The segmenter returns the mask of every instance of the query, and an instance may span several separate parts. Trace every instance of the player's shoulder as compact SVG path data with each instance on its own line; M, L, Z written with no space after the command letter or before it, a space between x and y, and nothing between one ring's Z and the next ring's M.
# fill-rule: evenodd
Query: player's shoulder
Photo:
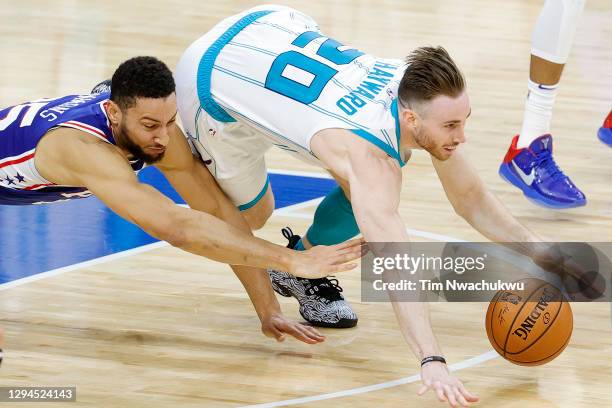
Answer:
M57 127L46 134L41 140L36 150L36 155L60 164L66 164L70 167L78 167L93 166L118 159L123 158L118 147L100 139L83 130L65 127Z

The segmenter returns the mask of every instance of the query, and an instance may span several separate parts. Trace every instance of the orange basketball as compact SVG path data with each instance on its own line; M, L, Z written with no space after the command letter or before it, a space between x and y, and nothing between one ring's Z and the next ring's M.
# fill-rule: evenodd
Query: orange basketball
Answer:
M492 345L499 354L507 360L518 365L531 366L544 364L556 358L565 348L569 342L573 329L573 317L570 305L564 295L554 286L542 280L532 278L516 281L524 286L522 290L500 291L495 295L488 307L486 318L486 328L488 337Z

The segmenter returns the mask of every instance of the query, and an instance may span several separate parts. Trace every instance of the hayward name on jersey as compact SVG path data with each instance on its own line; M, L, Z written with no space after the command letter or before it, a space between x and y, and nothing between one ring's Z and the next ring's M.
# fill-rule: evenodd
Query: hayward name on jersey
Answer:
M310 140L319 130L331 128L346 129L376 145L400 162L396 93L406 65L401 60L378 58L342 44L320 32L316 22L299 11L284 6L259 6L243 13L225 19L190 46L182 56L175 72L178 108L186 132L209 168L229 196L236 202L244 204L246 197L253 195L253 184L261 188L266 179L262 156L267 148L274 145L318 166L324 166L310 150ZM259 177L247 176L247 173L258 173Z
M14 205L37 204L87 197L92 194L83 187L62 186L52 183L40 175L35 166L36 147L46 133L57 127L70 127L90 134L108 143L116 144L103 105L108 101L109 93L100 94L70 95L55 99L42 99L10 107L0 111L0 205ZM143 167L143 163L133 163L133 168L137 170Z

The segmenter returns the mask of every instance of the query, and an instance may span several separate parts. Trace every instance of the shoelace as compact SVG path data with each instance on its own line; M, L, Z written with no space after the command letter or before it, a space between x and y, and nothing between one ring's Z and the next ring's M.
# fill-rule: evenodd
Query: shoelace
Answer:
M314 279L296 278L305 284L308 293L322 297L330 301L342 300L342 296L340 294L343 290L337 279L329 279L327 277L323 278ZM281 230L283 236L289 241L288 248L294 248L297 243L300 239L300 236L293 234L293 233L290 227L286 227Z
M538 153L536 157L536 161L535 165L545 169L552 179L557 180L565 177L564 173L563 173L554 160L550 152L546 150Z
M306 282L306 289L308 293L320 296L330 301L342 300L342 296L340 294L343 290L339 284L338 280L334 278L332 279L325 278L313 279L305 279L297 278Z
M300 236L293 234L293 233L290 227L283 227L281 231L283 235L289 242L287 246L287 247L292 249L296 246L298 241L301 239Z

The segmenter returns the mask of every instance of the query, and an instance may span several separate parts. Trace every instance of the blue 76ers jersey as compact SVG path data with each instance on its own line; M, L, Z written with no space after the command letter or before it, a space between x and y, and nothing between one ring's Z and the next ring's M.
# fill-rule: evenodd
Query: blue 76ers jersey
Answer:
M0 205L15 205L38 204L87 197L92 194L85 188L78 186L61 186L48 181L39 174L34 163L37 145L46 133L57 127L69 127L88 133L109 143L116 144L103 105L108 101L109 93L72 95L54 99L42 99L25 103L0 110ZM136 170L143 167L143 163L134 163L132 167L136 166Z

